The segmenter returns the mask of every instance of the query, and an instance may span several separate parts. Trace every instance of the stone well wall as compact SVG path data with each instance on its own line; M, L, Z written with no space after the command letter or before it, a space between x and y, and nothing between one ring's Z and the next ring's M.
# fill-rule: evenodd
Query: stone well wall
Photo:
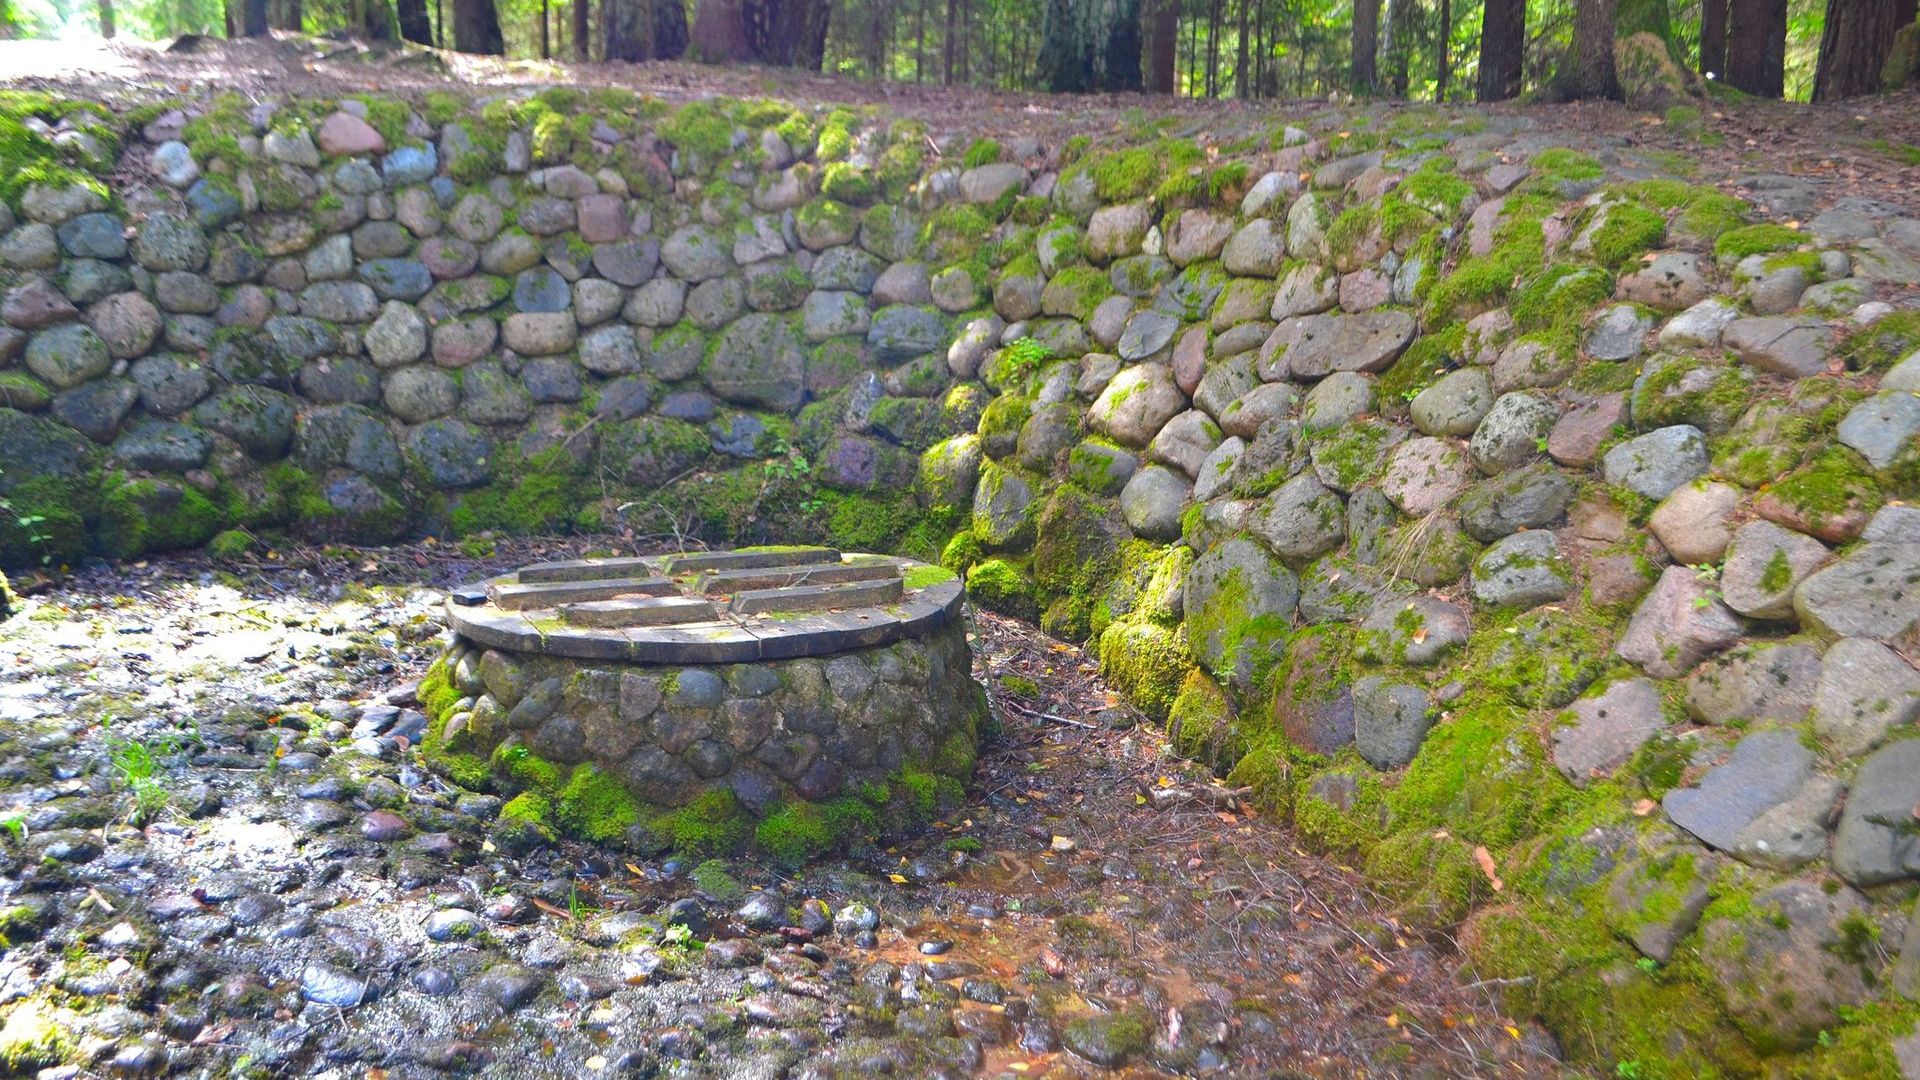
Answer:
M1225 117L1199 135L1155 123L1105 139L968 141L867 115L745 103L684 105L547 96L503 103L332 103L140 118L121 161L158 179L109 205L82 186L26 185L0 249L8 273L0 489L45 516L57 542L10 534L9 560L192 544L235 522L375 540L417 528L554 527L604 498L723 539L781 538L942 556L976 599L1092 646L1110 683L1315 844L1365 867L1411 927L1456 927L1469 977L1548 1022L1574 1058L1643 1075L1890 1075L1917 1050L1914 807L1920 587L1920 222L1909 207L1846 197L1819 179L1763 173L1704 183L1684 124L1621 143L1548 132L1524 117L1359 109ZM490 685L470 656L465 685L443 707Z

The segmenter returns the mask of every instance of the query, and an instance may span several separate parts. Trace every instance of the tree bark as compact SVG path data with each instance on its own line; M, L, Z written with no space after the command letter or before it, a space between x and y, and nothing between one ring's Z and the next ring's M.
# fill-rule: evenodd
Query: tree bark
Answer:
M611 61L643 61L653 58L652 29L652 0L602 0L602 33L606 60Z
M98 0L98 13L100 33L103 38L108 39L114 38L116 34L115 15L112 0Z
M571 0L570 10L573 41L572 49L575 60L581 62L591 61L591 12L589 0Z
M942 83L949 86L953 84L955 72L954 64L956 40L957 0L945 0L945 17L942 47Z
M395 22L388 0L353 0L354 24L366 38L376 41L393 41L397 39ZM492 0L486 0L490 11Z
M1378 23L1380 11L1380 0L1355 0L1352 27L1352 49L1350 87L1355 94L1372 94L1377 88L1376 54L1378 46ZM1501 0L1487 0L1491 4Z
M268 35L270 24L267 0L242 0L241 9L242 19L241 31L245 37L262 37Z
M1436 102L1442 103L1446 101L1451 73L1450 41L1452 21L1451 0L1440 0L1439 15L1439 26L1436 53Z
M1153 4L1149 52L1147 88L1150 93L1173 94L1175 87L1179 30L1178 23L1178 0L1149 0Z
M1101 85L1107 91L1139 92L1143 87L1142 58L1141 10L1139 0L1116 0L1107 35Z
M487 55L501 55L504 51L503 37L493 0L452 0L455 51ZM366 0L370 4L383 5L383 0Z
M270 0L269 9L269 21L271 28L296 31L303 30L303 16L300 0Z
M1235 97L1245 101L1249 96L1249 61L1250 53L1249 30L1249 0L1239 0L1238 7L1237 42L1235 80Z
M1486 0L1483 20L1476 97L1481 102L1503 101L1516 97L1521 91L1526 31L1526 0Z
M1832 101L1872 93L1878 89L1881 69L1891 48L1893 37L1901 25L1912 20L1913 13L1910 4L1902 21L1901 0L1829 0L1819 52L1812 99L1819 102Z
M1573 38L1556 74L1555 87L1557 96L1564 100L1603 98L1617 100L1623 98L1614 59L1615 16L1617 0L1577 0Z
M432 26L426 10L425 0L397 0L397 12L400 35L404 40L424 45L432 45Z
M1704 77L1709 76L1718 79L1724 75L1727 50L1727 39L1729 8L1729 0L1701 0L1700 54L1697 71Z
M692 46L697 60L708 63L735 63L753 59L745 28L745 0L698 0L691 34Z
M1219 38L1221 26L1222 0L1210 0L1208 19L1206 71L1206 96L1210 99L1218 98L1219 90Z
M1739 90L1760 97L1781 98L1784 92L1784 64L1787 12L1787 0L1730 0L1730 23L1727 37L1725 82Z
M1387 70L1385 84L1391 96L1397 99L1406 99L1409 82L1410 29L1408 7L1412 0L1387 0L1384 39Z

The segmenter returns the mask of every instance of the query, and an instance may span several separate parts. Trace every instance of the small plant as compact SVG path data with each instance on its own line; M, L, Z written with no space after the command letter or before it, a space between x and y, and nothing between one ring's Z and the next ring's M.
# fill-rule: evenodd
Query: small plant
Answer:
M109 763L133 796L131 819L138 824L153 821L166 807L172 798L167 779L161 774L160 759L177 751L178 745L173 738L152 742L141 740L121 740L110 747Z
M1037 372L1041 366L1054 357L1051 348L1044 343L1031 337L1020 337L1006 347L1006 367L1010 382L1019 380Z
M15 843L24 843L27 838L28 830L25 813L21 811L15 811L0 817L0 831L4 831Z
M1650 957L1641 957L1636 963L1637 968L1644 973L1651 975L1657 971L1659 967L1658 962Z
M674 924L666 927L661 934L660 948L682 953L703 950L706 944L699 940L685 924Z
M1620 1080L1641 1080L1644 1075L1642 1064L1638 1060L1620 1061L1616 1064L1615 1075Z

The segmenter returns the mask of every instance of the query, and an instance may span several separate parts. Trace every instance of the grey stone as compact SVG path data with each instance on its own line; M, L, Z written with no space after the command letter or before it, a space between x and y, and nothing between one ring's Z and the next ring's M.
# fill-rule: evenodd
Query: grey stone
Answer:
M1526 529L1543 529L1562 520L1575 495L1575 484L1565 473L1546 462L1538 462L1477 483L1460 497L1457 507L1463 528L1478 541L1491 542Z
M122 259L126 254L129 247L123 234L124 224L120 217L106 213L89 213L77 216L61 224L56 232L62 250L70 257L110 260Z
M1724 764L1707 771L1696 787L1671 789L1661 800L1669 818L1705 843L1723 851L1734 851L1742 834L1763 814L1797 795L1813 775L1814 757L1793 730L1760 731L1742 738Z
M56 388L71 388L104 374L112 367L113 357L106 343L89 327L78 324L67 324L38 332L29 341L25 351L25 364L32 373Z
M1464 437L1472 434L1492 407L1495 399L1490 375L1481 367L1469 367L1450 372L1415 396L1408 410L1413 424L1423 434L1439 437Z
M642 357L632 329L624 325L612 325L595 330L583 336L578 344L580 365L596 375L609 377L637 372L642 368Z
M1720 587L1721 595L1731 609L1749 617L1767 619L1789 619L1793 617L1793 595L1798 583L1833 560L1830 552L1818 540L1765 520L1747 523L1736 532L1726 552Z
M1163 363L1146 363L1123 368L1107 385L1089 411L1089 422L1095 429L1124 444L1137 447L1147 445L1167 421L1186 410L1187 400L1174 381L1170 367Z
M945 321L937 311L921 307L896 305L882 308L874 313L867 331L866 343L881 360L888 362L897 362L940 350L948 344Z
M379 316L368 327L363 336L363 344L374 365L385 369L415 362L426 352L428 340L426 322L415 309L396 300L384 304Z
M1366 676L1352 685L1355 745L1362 757L1377 769L1399 768L1413 760L1433 722L1426 691L1416 686L1392 682L1382 676Z
M149 420L132 425L119 435L112 447L113 456L131 468L180 473L197 468L204 464L213 444L207 433L189 425L172 421Z
M1354 372L1337 372L1319 381L1307 393L1301 404L1301 427L1308 431L1323 431L1344 427L1363 415L1374 411L1377 403L1373 382L1367 376Z
M1794 589L1793 606L1802 626L1829 637L1862 637L1897 643L1911 634L1920 620L1920 589L1914 586L1920 579L1920 542L1870 542L1857 547L1842 558L1808 576Z
M1669 566L1635 611L1615 652L1656 678L1675 678L1687 673L1708 657L1729 647L1740 637L1742 627L1738 616L1725 606L1697 572L1685 567Z
M1600 694L1577 699L1552 730L1554 764L1577 786L1584 786L1590 778L1606 776L1630 759L1644 744L1667 727L1659 688L1646 679L1636 678L1612 682Z
M1491 607L1529 608L1564 598L1573 591L1574 583L1560 556L1557 542L1552 533L1544 530L1517 533L1496 541L1475 563L1472 574L1472 592L1476 602Z
M1920 672L1899 655L1876 641L1849 637L1833 644L1825 654L1812 712L1814 730L1827 740L1837 754L1854 757L1878 746L1896 728L1911 724L1920 713Z
M1607 917L1609 925L1625 936L1642 955L1662 964L1670 961L1679 942L1693 931L1712 897L1708 887L1719 860L1704 859L1689 845L1673 845L1626 864L1615 873L1607 888Z
M1175 467L1190 477L1197 477L1202 460L1221 442L1221 432L1211 419L1197 410L1188 410L1171 418L1155 436L1149 446L1149 456L1157 462Z
M387 409L404 422L417 423L450 415L459 404L460 385L451 373L432 366L412 365L388 372L382 380L382 400Z
M1694 304L1668 322L1659 333L1658 342L1662 347L1683 349L1712 348L1719 346L1725 331L1739 316L1738 308L1718 297L1709 297Z
M577 322L571 312L521 313L508 315L501 323L500 336L505 345L516 352L530 356L551 355L567 351L576 343L578 331Z
M1799 643L1740 646L1700 664L1685 679L1684 700L1688 713L1700 722L1714 724L1746 720L1796 726L1806 720L1813 703L1823 667L1818 650Z
M1705 438L1698 429L1689 425L1676 425L1658 429L1615 446L1604 457L1602 467L1606 482L1628 488L1648 498L1664 499L1673 489L1707 472L1708 460Z
M92 305L87 312L87 322L105 343L110 354L118 360L142 356L153 347L162 327L162 316L150 300L136 292L123 292L103 298Z
M1284 265L1286 252L1284 232L1278 224L1264 217L1254 217L1233 234L1221 253L1222 265L1230 274L1267 278L1273 278Z
M1412 340L1418 326L1410 314L1396 310L1375 310L1352 315L1309 315L1293 320L1292 340L1286 355L1288 367L1295 376L1318 378L1336 371L1383 371L1393 363Z
M1123 360L1138 361L1153 357L1168 346L1179 325L1179 320L1171 315L1149 309L1135 313L1129 321L1117 344L1117 351Z
M1478 475L1465 452L1454 443L1426 436L1411 438L1394 449L1388 459L1386 470L1380 481L1380 489L1404 514L1418 518L1442 509L1468 488Z
M1888 468L1903 455L1913 453L1920 445L1920 395L1900 390L1884 390L1854 406L1842 420L1837 429L1839 440L1858 451L1877 469Z
M707 385L719 398L739 404L792 412L805 399L805 356L790 323L769 314L752 313L737 320L722 333L712 349L703 373Z
M1542 445L1559 417L1559 411L1552 401L1536 395L1517 391L1500 396L1476 429L1469 443L1469 453L1476 466L1485 474L1498 474L1527 463L1542 454Z
M1727 1011L1738 1025L1775 1045L1791 1048L1811 1047L1820 1032L1839 1024L1842 1008L1863 1004L1873 996L1874 973L1866 969L1859 951L1847 944L1855 922L1868 918L1866 902L1850 888L1828 892L1812 881L1792 880L1755 895L1745 913L1707 921L1700 952L1715 983L1721 988Z
M972 520L974 532L987 547L999 549L1022 547L1031 541L1035 511L1035 492L1024 476L1015 471L988 466L981 469L973 500Z
M1391 587L1383 584L1361 627L1361 634L1356 643L1356 654L1375 663L1428 667L1467 644L1470 628L1469 616L1460 606L1427 595L1395 596ZM1356 567L1355 578L1370 576Z
M1586 353L1595 360L1618 361L1631 359L1642 353L1646 336L1653 327L1653 318L1632 305L1622 304L1603 309L1588 327L1585 345Z
M123 420L138 401L138 389L129 379L108 376L55 394L51 401L51 410L54 416L96 442L105 443L113 441Z
M1835 873L1856 886L1866 887L1920 875L1920 834L1913 828L1915 806L1920 804L1920 740L1897 740L1872 753L1861 765L1855 777L1833 842L1832 863Z
M1325 487L1313 474L1304 473L1289 480L1272 493L1249 523L1249 529L1283 560L1298 565L1335 548L1345 539L1345 508L1339 496Z
M1624 275L1618 283L1618 294L1622 299L1662 311L1679 311L1695 306L1706 300L1711 291L1702 268L1699 256L1689 252L1660 252L1631 273Z
M1184 579L1182 608L1193 657L1216 677L1243 691L1251 691L1277 658L1278 647L1290 625L1300 592L1296 576L1256 542L1242 537L1232 537L1210 547L1197 558Z
M437 489L470 488L485 483L491 476L492 442L483 431L463 421L450 419L437 419L416 426L407 433L403 444L408 460L430 486Z
M155 416L173 416L196 404L212 390L213 380L205 368L184 356L173 354L159 354L140 359L131 365L129 373L140 390L142 407Z
M209 242L197 223L179 215L164 212L152 214L140 225L138 233L131 246L131 254L139 265L151 271L198 271L205 265L210 251Z
M1833 333L1819 320L1806 317L1764 316L1738 319L1727 326L1723 335L1726 346L1750 366L1762 371L1791 378L1801 378L1825 372Z
M257 386L233 386L217 392L193 409L194 422L230 437L253 457L262 460L274 460L283 454L293 434L296 412L293 399L283 393Z
M1179 538L1181 531L1181 516L1191 491L1189 483L1176 472L1157 465L1149 465L1136 471L1129 477L1120 494L1121 509L1130 529L1140 538L1161 543L1169 543Z

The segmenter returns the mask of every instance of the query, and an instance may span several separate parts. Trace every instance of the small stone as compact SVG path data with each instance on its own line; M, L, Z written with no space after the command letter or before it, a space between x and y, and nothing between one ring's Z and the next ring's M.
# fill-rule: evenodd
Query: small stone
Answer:
M359 156L383 153L387 148L385 139L365 120L348 112L337 111L327 116L321 123L316 138L319 147L324 153L334 156Z
M1617 655L1642 667L1647 674L1659 678L1675 678L1687 673L1708 657L1732 645L1743 631L1738 617L1722 603L1698 573L1686 567L1670 566L1664 571L1652 591L1636 609L1616 649Z
M1604 776L1626 762L1640 747L1666 727L1660 690L1647 679L1626 679L1609 684L1601 694L1579 699L1569 709L1570 718L1565 716L1553 729L1553 761L1575 786L1584 786L1590 778Z
M1663 499L1681 485L1705 473L1709 463L1705 439L1698 429L1688 425L1678 425L1658 429L1615 446L1605 456L1602 467L1607 482L1628 488L1648 498Z
M1730 484L1709 481L1693 483L1677 488L1655 509L1648 522L1649 527L1676 562L1689 565L1718 563L1733 538L1732 517L1742 498L1742 490Z
M1824 657L1820 680L1815 690L1812 714L1815 731L1827 740L1837 754L1851 757L1864 753L1882 743L1894 729L1911 724L1920 713L1920 672L1896 653L1878 642L1850 637L1833 644Z

